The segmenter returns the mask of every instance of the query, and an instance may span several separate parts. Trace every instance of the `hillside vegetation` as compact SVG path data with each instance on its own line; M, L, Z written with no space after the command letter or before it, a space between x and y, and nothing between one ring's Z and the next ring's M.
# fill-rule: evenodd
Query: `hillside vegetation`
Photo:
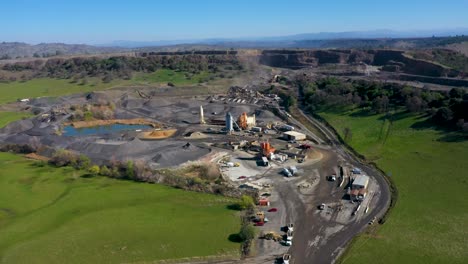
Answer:
M74 80L66 79L61 79L45 77L24 81L0 82L0 104L17 101L17 99L26 98L58 96L76 93L95 91L119 87L129 86L166 85L170 83L173 85L193 85L222 79L220 76L209 72L191 73L166 69L162 69L151 73L136 73L130 79L114 78L110 80L104 81L97 77L88 77Z

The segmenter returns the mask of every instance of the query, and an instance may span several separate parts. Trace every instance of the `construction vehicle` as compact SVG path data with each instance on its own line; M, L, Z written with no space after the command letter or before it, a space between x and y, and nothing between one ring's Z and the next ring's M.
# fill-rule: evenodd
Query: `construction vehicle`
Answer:
M282 240L282 236L276 233L276 232L271 231L267 233L264 236L265 239L269 240L273 240L277 242Z

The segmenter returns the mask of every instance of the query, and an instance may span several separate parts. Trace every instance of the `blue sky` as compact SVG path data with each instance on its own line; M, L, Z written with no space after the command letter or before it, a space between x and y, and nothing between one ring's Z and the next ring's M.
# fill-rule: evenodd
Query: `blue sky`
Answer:
M318 0L290 0L286 1L264 0L223 0L152 0L129 0L99 1L81 0L77 1L67 0L0 0L0 6L2 10L0 17L0 41L20 41L32 43L45 42L88 43L94 44L110 42L114 40L152 41L161 40L244 37L277 36L303 33L353 31L382 29L403 30L439 29L463 27L468 29L468 0Z

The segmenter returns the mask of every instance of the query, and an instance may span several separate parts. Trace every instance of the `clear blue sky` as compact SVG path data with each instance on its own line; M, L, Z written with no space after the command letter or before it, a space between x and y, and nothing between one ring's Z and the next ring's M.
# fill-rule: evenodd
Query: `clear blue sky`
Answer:
M454 28L459 27L468 28L468 0L290 0L286 1L266 0L145 0L116 0L112 1L90 0L2 0L0 4L2 11L0 17L0 41L20 41L32 43L45 42L90 43L106 43L116 40L127 40L142 41L211 38L270 36L275 36L326 31L331 32L383 29L401 30Z

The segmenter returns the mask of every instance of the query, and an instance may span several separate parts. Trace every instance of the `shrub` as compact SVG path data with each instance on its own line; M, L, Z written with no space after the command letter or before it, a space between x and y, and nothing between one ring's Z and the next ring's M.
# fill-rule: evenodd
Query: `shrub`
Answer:
M50 163L54 165L59 167L64 166L71 165L73 166L77 164L77 159L78 159L77 155L70 151L63 149L57 149L50 160Z
M91 162L89 158L85 155L81 154L76 161L76 166L74 166L78 169L88 169L90 166Z
M88 170L90 174L94 175L98 175L100 173L100 169L99 166L95 165L91 166Z
M100 175L107 176L111 176L112 174L111 170L106 166L104 164L102 167L101 165L100 171Z
M127 178L132 179L134 179L135 178L134 165L133 161L129 160L128 162L127 160L126 167L126 174Z

